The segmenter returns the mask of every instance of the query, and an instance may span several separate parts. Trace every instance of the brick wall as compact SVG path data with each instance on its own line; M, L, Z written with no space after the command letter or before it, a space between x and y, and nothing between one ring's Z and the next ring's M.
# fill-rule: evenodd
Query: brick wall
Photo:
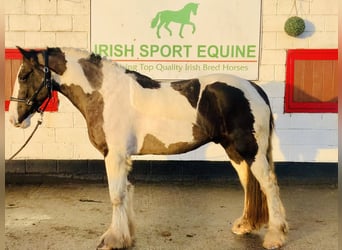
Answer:
M14 47L17 45L24 47L40 47L51 46L70 47L89 48L90 14L90 0L77 0L73 1L63 0L6 0L5 9L6 19L5 30L6 32L5 47Z
M286 50L297 48L311 48L315 49L328 48L338 48L338 1L334 0L297 1L297 5L298 15L304 19L306 24L305 32L297 38L290 37L283 30L284 24L287 18L297 13L293 7L293 1L277 0L263 0L263 22L262 49L260 71L260 84L262 84L271 98L272 107L275 116L277 135L275 139L276 151L276 160L331 162L331 161L337 161L337 114L284 114L284 94L285 74Z
M321 0L307 1L297 0L298 15L304 19L306 24L305 32L297 38L289 37L284 31L284 25L288 17L296 14L293 4L294 1L286 0L263 0L263 18L262 51L260 74L261 81L284 81L285 77L285 62L287 49L302 48L338 48L338 0Z
M337 32L337 0L321 0L305 1L297 0L298 15L306 20L306 31L298 38L290 37L282 30L286 19L296 13L291 0L263 0L262 21L261 61L260 66L259 84L265 89L270 98L275 118L277 132L274 138L274 160L279 161L322 162L337 162L337 114L284 114L284 103L285 69L286 50L294 48L337 48L338 37ZM5 0L6 35L5 40L5 48L12 48L18 45L25 47L43 47L47 46L74 47L89 49L90 27L90 0ZM60 100L59 113L45 113L44 123L27 147L18 155L17 159L100 159L101 155L93 148L88 139L84 119L68 100L59 94ZM147 159L171 159L175 160L190 159L200 159L221 160L225 159L224 151L216 145L210 145L185 155L165 157L151 157ZM33 128L22 130L14 128L6 121L6 158L15 152L29 135ZM31 121L35 124L37 117Z

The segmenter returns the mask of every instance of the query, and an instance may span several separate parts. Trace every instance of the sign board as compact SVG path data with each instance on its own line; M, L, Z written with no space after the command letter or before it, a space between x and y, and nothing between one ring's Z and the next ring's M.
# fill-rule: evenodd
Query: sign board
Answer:
M261 0L254 1L246 0L198 0L194 2L187 0L174 1L170 0L132 0L128 1L108 0L91 0L91 50L96 53L118 62L127 68L157 79L181 79L195 77L201 75L215 73L227 73L237 75L252 80L258 79L258 69L259 55Z

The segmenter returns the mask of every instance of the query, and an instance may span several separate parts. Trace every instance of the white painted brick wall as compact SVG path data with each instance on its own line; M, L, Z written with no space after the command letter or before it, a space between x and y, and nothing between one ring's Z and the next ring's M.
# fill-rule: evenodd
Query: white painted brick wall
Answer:
M74 124L73 119L73 113L60 112L56 112L50 113L51 112L46 112L44 115L44 127L51 128L68 128L73 127Z
M314 0L310 1L310 13L313 15L337 15L338 13L338 1L334 0Z
M24 4L25 13L32 15L55 15L57 12L57 0L24 0L26 1L20 1L25 3Z
M43 143L43 145L42 158L47 159L71 159L75 158L74 155L74 145L73 143L61 142L56 143L58 142L52 143L47 141Z
M24 37L24 41L25 47L30 48L34 47L35 48L42 48L47 46L47 44L55 44L56 38L56 34L53 32L25 32ZM13 42L18 45L19 43L19 45L21 44L14 40Z
M9 1L5 1L5 14L9 15L18 14L24 14L25 12L25 5L23 0L11 0Z
M275 71L274 69L275 65L270 64L268 65L264 64L259 67L259 78L262 79L267 82L267 81L271 81L275 79Z
M89 45L90 19L90 0L77 0L73 1L61 0L6 0L5 9L6 16L5 17L6 22L5 27L6 32L5 47L11 48L17 45L24 47L44 47L48 46L73 47L88 49Z
M76 143L78 144L74 144L74 159L103 159L103 156L89 143Z
M85 118L83 116L80 112L75 112L77 113L73 113L73 123L74 127L86 128L87 125L86 124Z
M88 40L88 34L85 32L73 31L71 32L60 32L56 33L56 44L61 47L74 47L87 48L89 47Z
M280 82L285 82L285 78L286 70L285 64L283 65L275 65L275 79L273 80Z
M11 15L9 18L9 26L11 31L28 31L26 30L35 31L39 31L40 29L40 17L35 15Z
M73 16L72 17L72 23L73 31L78 31L82 32L89 31L90 29L90 23L89 16L87 15L75 15Z
M58 1L57 10L58 14L78 15L88 15L89 17L90 11L90 0L76 0L72 1L68 0L60 0Z
M337 48L338 37L337 33L338 27L337 0L321 0L297 1L298 15L304 18L306 23L306 31L298 38L289 37L283 30L284 24L287 18L296 14L292 0L263 0L262 20L261 51L260 69L258 82L265 90L269 96L275 119L276 132L273 139L274 149L274 159L278 161L337 162L337 114L284 114L284 99L286 50L294 48ZM11 48L17 45L24 47L43 47L47 46L74 47L89 49L90 31L90 0L5 0L5 29L6 33L5 46ZM76 108L64 96L59 96L60 104L58 113L45 113L44 123L27 147L18 155L18 159L102 159L101 155L91 144L88 139L85 120ZM37 118L32 121L32 127L25 130L15 129L6 121L6 146L5 153L7 158L19 148L32 130ZM197 159L226 160L223 150L219 149L216 145L211 144L187 155L164 157L149 157L149 159Z
M41 31L59 32L62 31L72 31L73 25L73 20L72 16L51 16L47 15L45 16L41 16L41 20L40 18L41 24Z
M25 147L16 157L15 159L43 159L43 153L42 155L43 148L43 144L39 143L37 143L31 142L29 146ZM17 143L9 145L10 149L10 150L8 153L7 148L8 147L6 144L6 147L5 154L9 153L8 156L8 157L18 150L22 145L22 143Z
M301 48L338 48L337 21L337 0L332 0L326 1L322 0L302 1L297 1L297 5L298 15L304 19L306 24L306 29L304 33L297 38L290 37L283 30L284 24L287 18L296 14L292 1L285 1L263 0L263 15L262 19L263 25L262 52L259 83L269 82L262 85L270 97L271 103L275 118L275 124L277 131L274 140L274 146L275 160L282 161L312 161L333 162L337 161L337 114L284 114L284 91L286 53L286 49ZM274 79L268 79L274 76Z

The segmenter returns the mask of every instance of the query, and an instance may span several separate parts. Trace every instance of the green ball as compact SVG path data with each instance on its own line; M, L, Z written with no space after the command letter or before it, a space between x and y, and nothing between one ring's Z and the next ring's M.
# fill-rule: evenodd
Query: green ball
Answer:
M288 19L287 20L284 26L284 29L287 34L291 36L295 37L303 33L305 29L305 23L303 19L297 16L293 16Z

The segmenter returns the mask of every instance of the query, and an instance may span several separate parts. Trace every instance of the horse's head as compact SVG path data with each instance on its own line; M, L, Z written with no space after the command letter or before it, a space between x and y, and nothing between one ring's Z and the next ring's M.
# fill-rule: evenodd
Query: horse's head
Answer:
M191 11L194 15L197 15L197 11L199 3L194 3L190 2L192 3L187 4L187 6Z
M31 50L27 51L17 47L23 56L23 62L18 72L14 87L13 94L17 94L17 97L12 97L9 110L11 114L10 117L10 122L17 127L25 128L29 126L31 116L38 111L43 102L48 98L51 93L52 88L57 87L52 85L55 83L51 75L51 71L58 74L63 74L66 69L66 62L64 54L59 48L49 48L45 50Z

